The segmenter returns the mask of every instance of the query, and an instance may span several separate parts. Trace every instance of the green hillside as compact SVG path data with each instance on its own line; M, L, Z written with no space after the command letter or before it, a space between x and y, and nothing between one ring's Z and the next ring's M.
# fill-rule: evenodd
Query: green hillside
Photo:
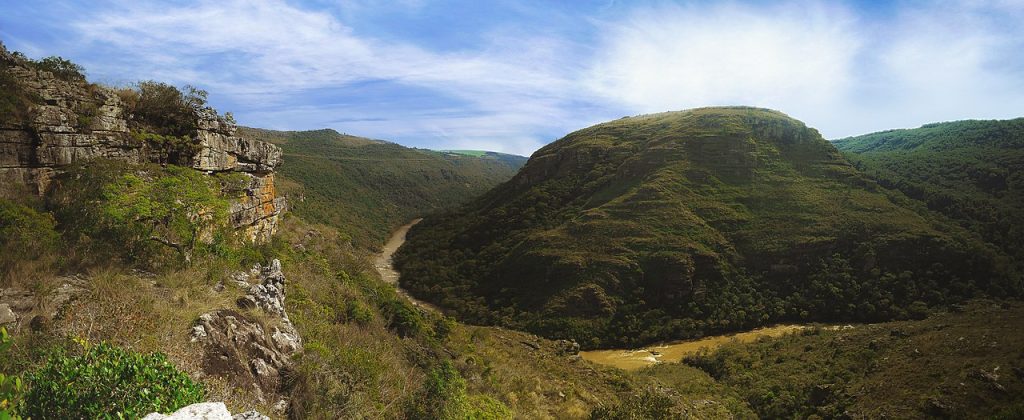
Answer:
M492 159L488 153L484 157L466 156L404 147L398 144L341 134L333 130L295 131L277 131L247 128L240 128L241 135L278 144L284 149L285 163L279 170L283 193L292 196L295 213L308 220L333 226L349 237L360 247L378 247L394 227L423 214L460 204L510 178L526 159Z
M897 189L910 197L924 201L930 209L954 219L963 226L982 235L984 239L1001 248L1018 261L1024 261L1024 118L1000 121L965 121L931 124L915 129L886 131L838 140L833 143L859 168L886 187Z
M511 166L520 167L526 163L527 158L522 156L496 152L476 150L439 150L440 153L449 155L462 156L470 156L501 161Z
M675 339L784 321L829 320L875 321L919 316L927 307L986 293L995 295L1018 294L1020 279L995 262L998 256L956 225L934 220L904 196L881 187L860 172L815 131L777 111L751 108L707 108L621 119L580 130L539 150L516 176L460 210L426 220L413 229L397 260L406 287L422 298L433 301L471 322L496 323L553 337L574 337L586 346L633 345L669 338Z

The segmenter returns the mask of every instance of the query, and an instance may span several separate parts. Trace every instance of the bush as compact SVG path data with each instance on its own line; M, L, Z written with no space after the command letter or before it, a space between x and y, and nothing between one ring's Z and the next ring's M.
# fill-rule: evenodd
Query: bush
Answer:
M39 212L31 208L6 200L0 199L0 249L4 250L0 255L0 277L4 277L19 263L34 260L53 255L55 250L59 243L59 236L55 229L55 219L48 213Z
M74 82L84 82L86 78L84 68L76 63L58 56L52 56L37 60L30 61L35 68L52 73L56 77L63 80Z
M59 352L50 357L45 365L28 375L29 389L24 400L24 414L31 418L79 418L140 417L153 412L172 412L182 407L202 401L205 394L203 386L193 381L190 377L173 366L162 353L141 354L118 348L106 343L93 346L86 346L82 354L77 356Z
M387 326L403 337L417 337L424 331L424 321L422 315L409 303L403 299L397 298L381 304L381 309L387 321Z
M16 409L19 402L23 387L21 379L16 376L10 376L0 373L0 419L19 419ZM13 341L5 328L0 327L0 354L3 354L12 345Z
M132 127L146 129L161 135L176 137L191 137L196 134L198 119L196 113L207 105L207 92L191 86L186 86L183 92L176 87L165 83L152 81L142 81L137 83L133 94L126 92L118 93L129 107L134 117L132 122L140 127Z
M446 360L432 370L424 384L423 397L414 400L407 413L409 418L426 418L447 420L458 419L507 419L512 418L511 410L501 402L485 395L467 395L465 381L451 362Z

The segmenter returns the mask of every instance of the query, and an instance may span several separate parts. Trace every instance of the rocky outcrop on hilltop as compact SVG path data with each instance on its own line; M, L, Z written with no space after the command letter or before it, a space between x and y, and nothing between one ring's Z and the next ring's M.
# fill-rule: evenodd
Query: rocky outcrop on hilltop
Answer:
M276 229L279 216L286 208L285 198L277 196L274 186L274 170L281 162L282 150L273 144L237 136L235 123L207 106L195 110L196 131L185 153L173 152L140 140L132 130L133 115L115 90L78 80L62 78L32 65L22 57L9 53L0 43L0 93L7 102L19 101L25 109L5 109L5 115L0 115L0 182L12 185L21 185L38 194L44 194L52 180L65 166L97 159L114 159L136 164L147 163L175 164L210 173L231 171L245 174L250 180L248 187L238 191L231 207L230 222L251 241L260 242L267 241Z
M297 331L288 317L284 307L285 294L284 289L285 280L279 260L275 260L266 267L255 266L250 273L235 274L235 284L248 290L247 294L238 300L236 309L222 309L201 315L192 331L192 341L202 344L204 353L202 367L205 373L226 378L239 388L252 389L255 395L265 400L280 394L283 374L292 366L291 357L302 350L302 341ZM270 321L262 322L254 318L251 311L261 311Z

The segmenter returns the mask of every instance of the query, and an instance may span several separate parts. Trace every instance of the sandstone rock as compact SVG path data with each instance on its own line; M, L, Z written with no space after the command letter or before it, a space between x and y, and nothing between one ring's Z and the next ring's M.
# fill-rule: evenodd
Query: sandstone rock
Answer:
M149 162L169 163L208 172L234 171L247 174L251 179L250 185L239 194L231 208L230 223L252 242L263 243L276 231L280 213L286 209L285 198L275 196L273 169L281 163L282 150L273 144L236 136L236 126L210 108L196 110L197 131L194 139L198 147L194 156L168 156L165 151L153 149L132 137L129 128L131 116L115 91L100 86L62 80L48 72L38 70L10 54L0 44L0 63L18 82L20 88L40 100L31 107L29 121L0 121L0 183L22 185L39 194L46 190L52 178L68 165L99 158L116 159L138 164Z
M8 324L12 324L17 321L17 317L9 305L5 304L0 304L0 325Z
M232 420L232 416L223 402L205 402L190 405L182 408L169 415L157 413L152 413L144 417L143 420L195 420L199 419L208 420Z
M291 367L291 357L302 349L301 338L288 317L284 307L285 291L285 280L279 260L275 260L266 267L254 267L260 282L251 285L240 279L249 275L243 274L233 276L239 283L249 286L248 294L237 303L244 309L259 310L270 316L276 325L264 325L249 316L232 309L224 309L201 315L192 330L191 341L202 343L204 347L203 369L206 373L227 378L237 387L257 390L259 396L277 394L280 390L282 373Z

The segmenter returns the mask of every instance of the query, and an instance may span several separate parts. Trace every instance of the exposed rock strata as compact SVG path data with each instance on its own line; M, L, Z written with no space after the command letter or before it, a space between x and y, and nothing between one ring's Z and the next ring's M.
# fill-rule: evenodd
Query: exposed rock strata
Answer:
M249 187L240 193L231 206L230 222L251 241L260 242L267 241L276 229L279 216L286 206L284 198L275 195L273 170L281 163L282 150L273 144L236 136L236 125L209 107L196 111L195 154L190 156L169 155L164 151L156 150L133 138L129 126L131 116L116 92L105 87L60 79L48 72L37 69L11 54L0 43L0 70L9 73L32 103L23 118L0 117L0 183L25 186L39 195L45 192L51 180L64 166L96 159L115 159L137 164L150 162L175 164L209 172L235 171L246 174L251 180Z

